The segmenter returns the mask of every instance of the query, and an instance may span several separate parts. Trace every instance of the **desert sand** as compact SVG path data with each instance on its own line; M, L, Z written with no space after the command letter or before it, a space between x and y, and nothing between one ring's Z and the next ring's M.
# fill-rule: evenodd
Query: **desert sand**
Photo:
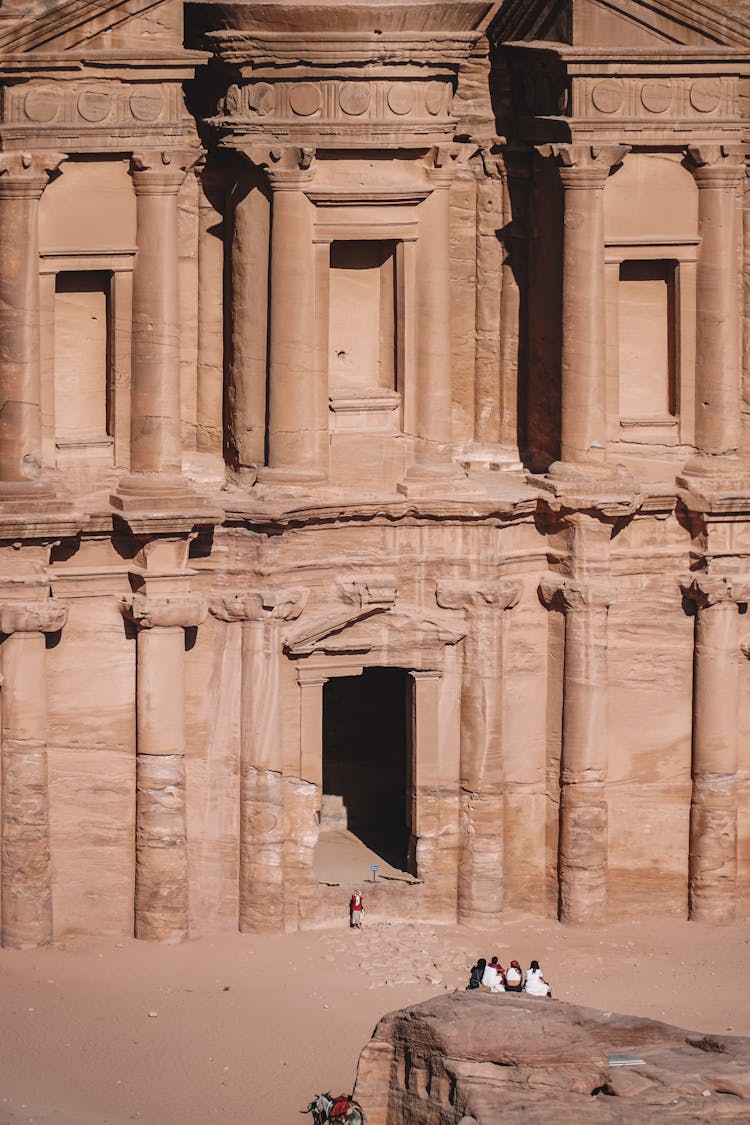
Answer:
M0 951L0 1125L119 1125L134 1121L150 1125L201 1125L209 1121L254 1125L302 1121L298 1111L316 1090L351 1090L359 1053L382 1014L450 990L464 988L472 962L481 955L540 960L557 997L607 1010L657 1017L693 1030L750 1035L749 936L745 922L719 929L695 923L639 918L586 930L514 916L493 933L431 924L414 925L367 920L363 932L349 931L346 909L350 888L341 883L341 917L331 918L330 928L280 937L229 934L172 946L112 938L76 939L35 951Z

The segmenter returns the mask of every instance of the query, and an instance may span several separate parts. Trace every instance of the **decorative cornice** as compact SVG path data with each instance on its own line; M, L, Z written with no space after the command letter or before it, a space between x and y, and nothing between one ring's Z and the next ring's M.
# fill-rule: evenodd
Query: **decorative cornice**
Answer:
M207 616L208 608L204 598L197 594L188 594L171 597L158 597L141 594L133 594L122 599L122 613L142 629L182 627L187 628L200 625Z

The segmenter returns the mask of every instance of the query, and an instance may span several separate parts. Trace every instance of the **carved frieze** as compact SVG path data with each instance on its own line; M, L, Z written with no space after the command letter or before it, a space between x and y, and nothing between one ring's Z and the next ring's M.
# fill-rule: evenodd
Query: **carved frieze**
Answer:
M53 85L44 80L6 88L2 114L4 137L12 139L40 133L63 140L78 138L83 142L75 147L86 147L87 140L99 147L116 147L117 142L129 137L147 135L156 130L160 136L181 135L186 132L184 100L181 84L173 82L129 83L117 80L80 82L74 81Z
M574 118L626 118L652 122L662 118L698 121L705 118L734 119L739 115L737 78L729 75L711 76L679 76L625 75L621 76L596 76L574 77L572 81L571 113Z
M369 79L363 78L330 78L300 81L254 81L230 86L219 107L219 112L212 124L230 132L283 134L304 131L326 136L348 131L374 133L397 129L419 134L450 133L453 90L451 78L407 79Z

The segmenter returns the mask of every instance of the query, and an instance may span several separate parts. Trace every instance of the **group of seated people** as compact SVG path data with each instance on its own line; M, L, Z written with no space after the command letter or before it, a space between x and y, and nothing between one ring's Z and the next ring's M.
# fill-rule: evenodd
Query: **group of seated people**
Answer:
M551 996L551 986L544 978L538 960L532 960L525 975L518 960L511 960L507 970L503 968L497 957L493 956L489 962L482 957L472 968L467 990L484 988L492 992L503 992L507 991L518 992L524 991L533 996L547 997Z

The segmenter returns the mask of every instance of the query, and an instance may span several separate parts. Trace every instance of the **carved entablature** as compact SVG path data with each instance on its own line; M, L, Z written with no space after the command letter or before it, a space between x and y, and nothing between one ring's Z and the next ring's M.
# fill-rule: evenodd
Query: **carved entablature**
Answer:
M708 49L700 53L679 48L667 51L631 48L620 49L614 57L611 48L580 49L556 44L548 49L535 45L514 44L510 46L514 79L514 106L523 134L537 139L545 129L550 140L559 136L563 118L575 139L594 138L643 143L658 143L690 130L692 135L729 141L740 138L744 131L740 102L740 82L750 71L746 52Z
M163 81L131 83L112 79L92 79L53 82L47 78L6 87L4 95L1 126L3 143L11 147L43 141L69 151L121 150L141 146L152 138L161 147L171 144L183 145L193 139L195 131L192 119L186 117L182 81Z
M449 78L398 80L337 79L327 78L311 81L256 81L230 86L212 123L228 135L270 135L294 142L312 139L317 143L329 138L338 144L390 142L404 132L427 143L434 143L451 135L455 125L451 112L453 89Z

